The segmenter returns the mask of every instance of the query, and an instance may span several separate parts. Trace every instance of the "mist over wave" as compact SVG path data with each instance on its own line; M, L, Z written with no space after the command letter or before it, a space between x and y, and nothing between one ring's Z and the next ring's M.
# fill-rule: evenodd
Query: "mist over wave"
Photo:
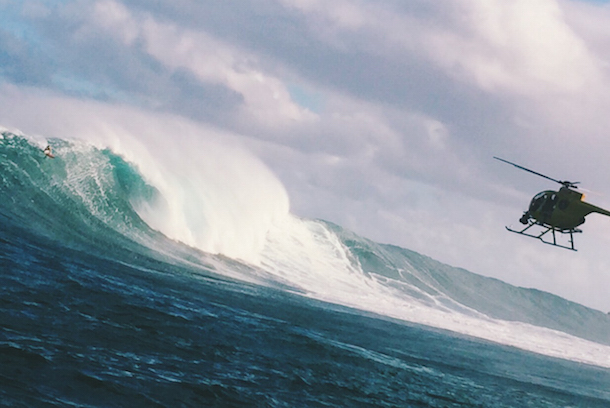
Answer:
M458 332L548 355L610 367L610 323L606 315L543 292L522 289L445 265L408 250L372 242L324 221L303 219L290 214L287 194L280 182L261 162L238 145L197 134L191 129L176 129L172 132L153 132L145 137L116 129L102 136L86 136L85 140L50 139L58 158L46 159L41 151L45 141L3 130L0 144L3 202L0 206L2 219L21 222L22 227L72 246L102 251L122 262L126 261L122 252L113 252L117 245L133 253L145 250L153 251L162 260L214 266L215 273L265 284L280 285L288 290L328 302L339 304L397 319L411 321Z
M143 136L134 134L125 128L111 129L93 134L83 134L85 141L73 139L69 142L57 139L51 141L66 172L65 186L88 203L95 194L106 194L111 190L109 170L121 162L123 168L139 175L133 180L118 179L121 188L131 188L134 182L148 186L148 196L128 197L129 204L148 225L170 238L210 253L220 253L229 257L255 263L264 243L266 232L273 221L287 215L289 206L287 193L279 181L259 160L239 146L229 140L230 136L214 130L204 136L185 126L170 133L167 129L154 131ZM78 190L84 188L78 178L97 184L98 192ZM42 149L44 141L39 140L34 143Z

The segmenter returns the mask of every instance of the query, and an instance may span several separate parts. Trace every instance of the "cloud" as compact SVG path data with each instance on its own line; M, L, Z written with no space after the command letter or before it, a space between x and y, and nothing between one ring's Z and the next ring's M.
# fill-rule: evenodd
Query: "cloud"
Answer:
M12 32L4 30L0 30L0 73L4 79L14 83L18 83L26 85L31 85L44 86L51 81L50 75L43 65L50 63L48 59L44 58L37 61L35 54L26 40L16 35Z
M169 114L239 134L240 143L263 159L283 182L290 196L292 210L299 215L328 219L374 239L415 249L446 262L521 285L538 287L598 307L610 308L602 294L591 295L592 287L610 283L604 257L608 219L590 219L577 241L583 252L567 254L505 232L502 226L516 221L534 193L552 187L544 180L498 163L491 156L503 157L559 179L575 179L603 192L610 184L608 127L610 10L604 5L565 0L456 0L440 3L426 1L308 0L229 0L218 2L139 0L77 0L60 2L0 2L0 15L8 16L0 32L0 81L4 95L1 113L2 125L26 128L38 120L29 111L42 115L49 100L81 100L80 118L70 118L70 112L47 118L35 133L59 133L73 120L99 122L98 103L111 109L129 107L154 116ZM11 100L23 101L23 105L11 106Z
M556 1L552 0L539 1L534 4L523 0L510 2L495 0L486 1L462 2L451 10L450 26L443 31L432 34L430 40L432 57L446 69L456 69L465 79L474 81L476 85L490 92L499 91L533 97L539 94L575 93L583 90L586 86L599 81L600 74L594 58L588 51L585 44L565 21L564 14Z

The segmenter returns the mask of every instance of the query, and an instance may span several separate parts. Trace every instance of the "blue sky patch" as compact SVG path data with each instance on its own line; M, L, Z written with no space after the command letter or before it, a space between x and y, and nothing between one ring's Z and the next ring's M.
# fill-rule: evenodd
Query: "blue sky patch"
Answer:
M293 101L298 104L302 107L307 109L315 113L321 113L324 109L324 99L322 95L314 91L309 90L302 86L297 84L288 84L287 88Z

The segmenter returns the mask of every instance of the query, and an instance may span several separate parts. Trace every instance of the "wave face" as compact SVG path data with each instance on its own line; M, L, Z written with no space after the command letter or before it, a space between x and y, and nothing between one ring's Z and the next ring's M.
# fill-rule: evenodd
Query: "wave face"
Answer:
M289 213L287 195L279 182L262 164L238 150L232 158L225 153L221 161L184 163L177 151L162 159L147 150L112 148L80 141L50 140L56 154L56 159L46 159L41 150L43 145L23 135L2 131L0 141L0 220L4 227L50 239L66 247L96 254L120 263L130 264L142 253L165 265L186 265L194 272L268 285L320 300L395 319L438 327L543 354L610 368L610 321L605 314L537 290L519 288L457 268L448 266L406 249L372 242L325 221L301 219Z
M127 242L132 241L137 242L154 234L136 214L133 207L140 201L153 201L158 193L154 188L146 184L133 167L108 150L99 150L91 146L74 144L63 141L54 141L55 150L61 159L50 160L41 154L41 149L23 137L3 131L0 143L0 160L1 177L0 190L5 198L0 204L1 215L26 229L44 236L56 238L68 245L73 245L108 241L108 237L125 236Z

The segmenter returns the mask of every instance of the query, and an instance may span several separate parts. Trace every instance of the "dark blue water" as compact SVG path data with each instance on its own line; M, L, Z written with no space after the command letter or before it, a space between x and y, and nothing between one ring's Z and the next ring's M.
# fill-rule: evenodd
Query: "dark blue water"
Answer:
M28 407L65 406L118 407L372 407L610 407L610 370L549 358L429 328L391 321L314 301L283 291L218 279L141 256L126 264L62 247L47 239L33 236L15 227L0 232L0 317L0 400L2 406Z

